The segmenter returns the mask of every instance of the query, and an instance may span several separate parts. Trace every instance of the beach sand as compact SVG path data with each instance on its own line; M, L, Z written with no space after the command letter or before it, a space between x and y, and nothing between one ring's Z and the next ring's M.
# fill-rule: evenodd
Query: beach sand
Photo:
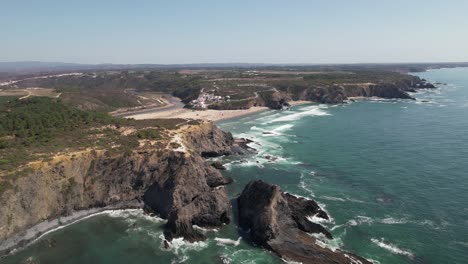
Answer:
M127 118L133 118L138 120L145 119L154 119L175 118L194 119L198 119L214 121L229 119L246 115L267 110L270 109L267 107L252 107L248 109L238 110L214 110L210 109L204 110L195 110L184 108L168 109L166 112L163 108L154 112L135 114L124 116ZM292 105L298 105L302 104L311 103L308 101L294 101L289 103Z

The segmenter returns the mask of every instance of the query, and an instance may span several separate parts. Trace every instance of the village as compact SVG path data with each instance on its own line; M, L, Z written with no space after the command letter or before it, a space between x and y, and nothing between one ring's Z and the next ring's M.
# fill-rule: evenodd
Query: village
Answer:
M210 93L204 92L204 89L202 89L197 99L191 101L189 105L192 107L190 108L199 109L207 109L210 104L219 103L229 102L230 100L230 96L225 96L225 97L217 95L214 95L214 93ZM214 89L210 91L214 92Z

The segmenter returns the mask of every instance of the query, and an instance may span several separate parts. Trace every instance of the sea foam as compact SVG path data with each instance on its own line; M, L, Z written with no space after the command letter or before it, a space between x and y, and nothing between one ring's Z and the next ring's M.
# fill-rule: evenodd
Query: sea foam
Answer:
M322 109L327 109L327 105L319 105L317 106L311 106L300 109L300 111L295 111L291 114L283 115L277 118L272 119L265 122L265 124L273 123L278 122L285 122L298 120L304 117L309 116L325 116L330 115L330 114Z
M390 243L386 243L383 238L380 240L373 238L371 238L371 241L378 246L394 254L403 255L408 256L406 257L413 258L414 256L414 255L411 251L403 249L400 248L395 245Z
M214 239L217 243L217 245L223 245L223 246L227 245L236 246L240 245L241 237L240 237L236 240L234 240L226 238L221 238L215 237Z

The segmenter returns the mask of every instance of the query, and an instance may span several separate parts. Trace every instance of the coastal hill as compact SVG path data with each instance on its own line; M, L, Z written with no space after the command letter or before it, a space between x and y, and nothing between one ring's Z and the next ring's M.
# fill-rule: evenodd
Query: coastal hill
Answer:
M125 208L144 208L147 213L165 218L164 232L167 248L173 239L181 237L188 241L205 240L205 235L194 227L219 227L232 221L231 204L224 186L233 180L221 176L219 164L211 164L206 158L227 155L244 155L250 152L246 140L233 138L232 134L219 130L213 122L190 119L127 119L114 116L108 113L148 111L167 107L172 97L177 97L192 111L243 109L260 106L278 109L288 107L292 100L336 104L359 97L373 97L411 99L410 92L435 86L423 79L404 73L380 69L371 70L360 67L354 68L261 67L257 68L222 68L89 71L28 76L22 79L9 80L1 84L0 99L0 203L0 253L4 254L33 240L48 230L102 210ZM340 263L346 262L352 254L338 253L307 246L316 243L307 233L317 232L330 235L321 225L314 225L296 214L305 208L314 209L303 211L312 214L320 211L312 206L314 202L295 199L282 193L278 188L263 185L259 187L274 191L258 206L267 215L285 215L270 221L260 221L258 237L266 235L268 239L251 238L254 242L288 259L310 263L306 255L317 253L329 260L336 259ZM241 204L249 204L256 196L249 194L250 184L240 198ZM254 218L240 215L239 224L248 227ZM278 246L284 240L292 245L286 251ZM261 235L272 222L278 227ZM274 201L275 212L270 212L268 202ZM244 206L239 212L255 210Z
M105 113L80 110L55 98L31 97L23 99L12 99L3 101L0 108L0 153L2 157L0 171L0 233L0 256L29 243L50 230L104 210L143 208L147 214L165 219L164 231L165 247L171 247L173 238L181 237L190 242L205 240L205 234L195 227L218 228L233 221L230 202L225 185L231 183L233 179L223 177L218 169L223 169L218 164L209 162L204 158L228 155L245 155L253 151L247 146L248 140L234 139L232 135L217 128L212 122L180 119L146 120L132 120L113 117ZM351 254L318 247L315 239L305 234L320 232L331 238L330 233L322 226L309 221L306 216L318 214L322 217L328 217L314 201L280 193L279 187L261 183L258 191L250 184L239 198L239 220L241 227L245 227L245 222L256 219L248 216L254 209L243 206L256 204L264 209L274 208L286 218L272 219L282 231L278 235L279 240L289 238L287 252L271 246L280 257L305 263L315 263L318 259L324 263L343 263L358 260L363 264L367 261ZM266 231L271 224L267 222L260 222L254 234L272 239ZM257 195L265 196L269 190L275 190L271 195L283 198L256 199ZM277 201L280 207L267 204L273 200ZM245 236L253 242L258 242L258 238ZM290 208L282 212L285 201ZM293 233L295 228L299 228L303 233ZM267 241L260 246L274 245ZM304 254L304 246L310 247ZM314 256L309 258L303 254Z
M365 65L356 66L300 66L282 67L276 66L264 67L202 68L182 69L164 68L159 69L107 70L96 70L57 74L27 75L3 82L1 93L6 93L20 89L34 88L54 89L60 99L83 110L112 111L126 109L133 111L161 106L160 99L165 95L179 97L188 108L225 110L230 109L247 109L253 106L265 106L275 109L280 109L290 101L302 100L320 103L340 103L356 97L374 97L411 99L408 93L420 88L432 88L433 86L415 76L406 74L410 67L382 65L372 69Z
M202 240L204 236L192 228L193 223L200 226L220 226L230 221L230 205L226 190L221 187L229 182L217 170L204 160L203 155L223 155L241 153L245 151L229 134L220 130L211 122L177 120L160 120L138 121L113 118L107 115L86 112L47 98L33 98L4 104L0 123L2 128L1 141L2 167L0 173L0 199L3 205L0 209L0 239L2 243L0 250L4 253L19 244L25 243L51 228L66 222L54 220L63 217L73 217L73 213L98 208L129 208L146 206L148 212L153 212L167 220L167 237L169 241L174 237L183 237L190 241Z

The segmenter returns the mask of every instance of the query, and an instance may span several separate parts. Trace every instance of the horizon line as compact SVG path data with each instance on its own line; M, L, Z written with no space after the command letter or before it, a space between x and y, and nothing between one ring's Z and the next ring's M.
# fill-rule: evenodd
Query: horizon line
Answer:
M378 64L384 65L405 64L431 64L448 63L455 64L468 63L468 61L431 61L425 62L419 61L397 62L329 62L311 63L313 62L305 63L287 62L283 63L269 62L198 62L176 63L155 63L151 62L145 63L108 63L104 62L100 63L85 63L75 62L53 61L31 60L21 60L17 61L0 61L0 64L27 63L40 63L61 64L84 65L90 65L94 66L105 65L159 65L166 66L187 65L191 65L228 64L235 64L258 65L288 65L292 66L299 65L301 66L306 65L355 65Z

